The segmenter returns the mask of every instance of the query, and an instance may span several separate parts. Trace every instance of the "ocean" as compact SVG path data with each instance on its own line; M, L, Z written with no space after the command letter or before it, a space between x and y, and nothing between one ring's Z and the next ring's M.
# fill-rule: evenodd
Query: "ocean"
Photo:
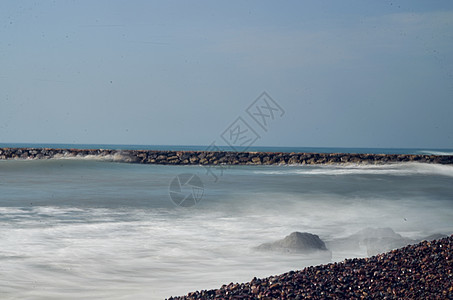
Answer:
M199 166L142 165L91 159L55 159L51 160L22 160L0 161L0 299L160 299L202 289L219 288L223 283L249 281L254 277L263 277L354 257L364 257L434 235L449 235L453 233L453 166L415 163L379 165L229 166L210 168ZM281 239L295 231L317 234L327 244L328 253L305 254L280 252L263 252L256 249L260 244ZM314 148L310 151L293 148L257 147L254 151L379 153L426 154L437 152L447 154L453 151L442 149L398 149ZM179 150L204 150L199 146L163 146L91 145L87 148ZM58 148L78 148L84 145L65 145ZM181 202L181 195L191 196Z
M147 150L170 151L203 151L207 150L214 151L246 151L269 152L285 152L289 153L293 152L298 153L304 152L309 153L354 153L385 154L399 154L444 155L453 155L453 149L427 148L368 148L346 147L295 147L257 146L243 147L235 146L235 149L227 145L221 145L215 146L215 149L210 146L202 145L136 145L114 144L47 144L25 143L0 143L0 148L4 147L21 148L48 148L71 149L100 149L123 150Z

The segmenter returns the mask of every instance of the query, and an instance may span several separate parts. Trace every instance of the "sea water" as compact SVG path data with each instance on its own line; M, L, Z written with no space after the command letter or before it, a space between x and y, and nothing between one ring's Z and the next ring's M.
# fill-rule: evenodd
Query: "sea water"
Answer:
M299 153L303 152L308 153L350 153L373 154L398 154L443 155L453 155L453 149L425 148L372 148L328 147L306 147L256 146L242 147L236 146L233 148L227 145L217 145L213 146L197 145L136 145L114 144L45 144L23 143L0 143L0 148L4 147L21 148L47 148L70 149L99 149L122 150L146 150L169 151L245 151L268 152L283 152L290 153L292 152Z
M223 283L249 281L254 277L263 277L352 257L366 257L369 253L364 245L337 248L332 241L349 237L366 228L390 228L404 238L415 240L434 234L453 234L453 166L413 163L380 165L226 166L211 169L200 166L173 166L145 165L81 159L0 161L0 299L160 299L202 289L219 288ZM257 251L255 246L282 238L295 231L317 234L328 246L331 256ZM170 184L181 174L195 175L203 184L197 188L197 205L185 207L175 205L170 195Z

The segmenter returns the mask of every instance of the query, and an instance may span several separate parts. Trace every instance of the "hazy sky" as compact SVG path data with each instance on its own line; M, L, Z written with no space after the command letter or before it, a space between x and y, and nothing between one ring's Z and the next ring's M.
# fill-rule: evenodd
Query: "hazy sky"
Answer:
M220 136L239 116L260 135L255 145L281 146L344 147L412 147L453 148L453 1L144 1L0 1L0 143L26 142L31 143L183 144L188 145L224 144ZM285 114L269 121L267 131L259 127L245 111L264 90L285 110Z

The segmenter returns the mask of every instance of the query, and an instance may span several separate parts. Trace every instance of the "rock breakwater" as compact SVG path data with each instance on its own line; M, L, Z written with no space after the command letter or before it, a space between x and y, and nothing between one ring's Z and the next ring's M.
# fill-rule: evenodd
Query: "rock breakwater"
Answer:
M340 164L347 163L370 164L399 163L397 162L414 162L444 164L453 164L453 155L440 156L436 155L387 154L362 154L340 153L294 153L272 152L240 152L218 151L165 151L143 150L120 150L98 149L62 149L40 148L0 148L0 159L4 160L9 159L41 159L64 158L90 158L148 164L187 165L269 165L283 164L285 165L296 164Z

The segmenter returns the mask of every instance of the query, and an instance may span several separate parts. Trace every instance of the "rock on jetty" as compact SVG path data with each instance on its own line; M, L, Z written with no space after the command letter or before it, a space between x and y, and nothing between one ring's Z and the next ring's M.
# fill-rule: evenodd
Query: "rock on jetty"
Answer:
M351 163L378 164L404 162L415 162L445 164L453 164L453 155L440 156L432 155L384 154L360 154L338 153L293 153L271 152L240 152L218 151L164 151L142 150L116 150L94 149L61 149L39 148L0 148L0 159L40 159L63 158L80 158L89 157L101 159L150 164L187 165L264 165L287 164L332 164Z
M453 236L434 241L425 241L383 254L364 259L347 259L343 262L306 268L300 271L292 271L281 275L260 279L255 278L247 283L231 283L216 290L208 290L192 292L185 296L168 298L172 300L207 299L453 299Z

